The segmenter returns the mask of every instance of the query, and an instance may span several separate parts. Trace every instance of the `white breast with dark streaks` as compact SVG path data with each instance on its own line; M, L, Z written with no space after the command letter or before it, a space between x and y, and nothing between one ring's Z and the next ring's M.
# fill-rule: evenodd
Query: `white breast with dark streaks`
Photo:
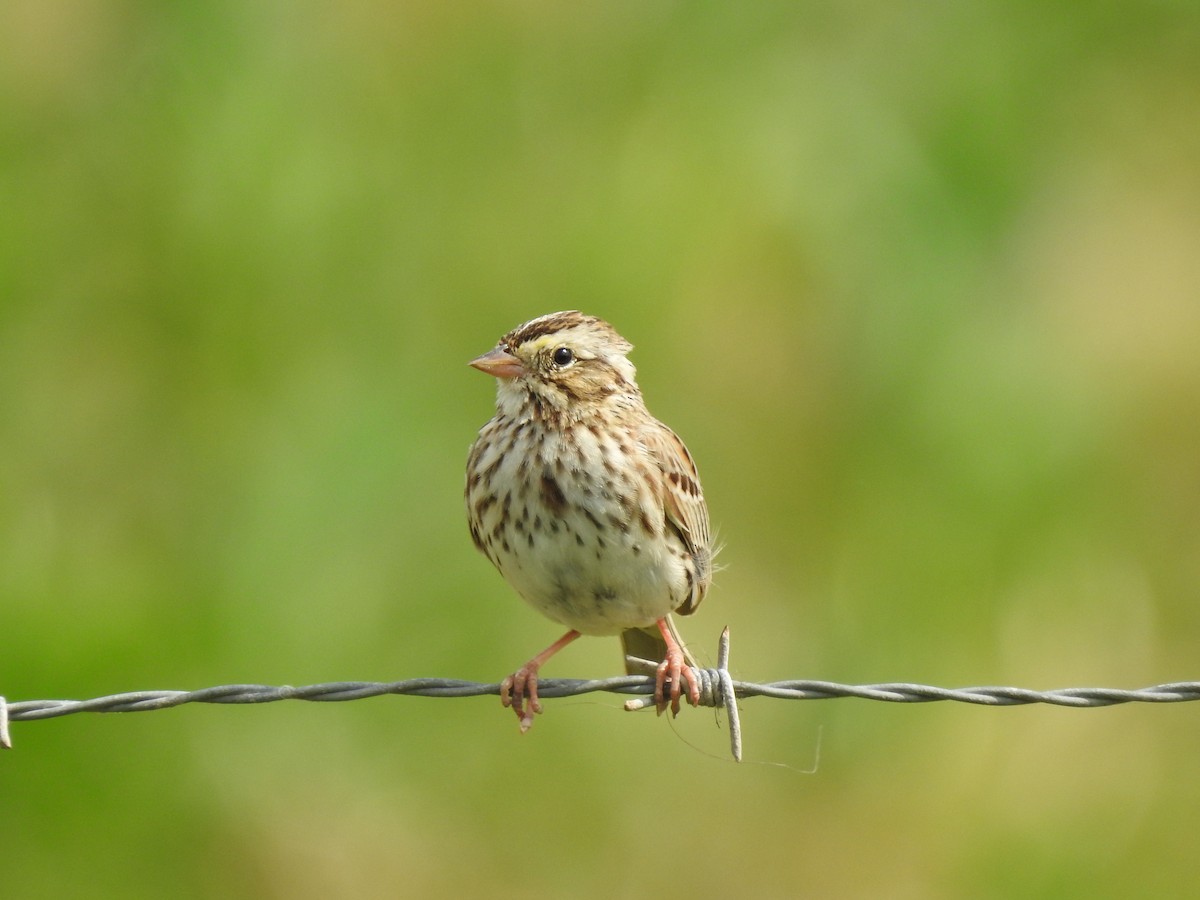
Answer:
M539 430L540 445L534 454L517 454L509 441L496 441L477 461L476 470L493 470L492 483L510 485L480 511L481 488L468 489L468 506L476 510L476 527L485 551L519 595L548 618L588 635L609 635L627 628L648 626L680 605L690 592L689 558L680 538L665 525L661 504L645 479L654 465L631 435L605 436L577 424L563 433ZM618 456L636 459L637 465L617 464Z

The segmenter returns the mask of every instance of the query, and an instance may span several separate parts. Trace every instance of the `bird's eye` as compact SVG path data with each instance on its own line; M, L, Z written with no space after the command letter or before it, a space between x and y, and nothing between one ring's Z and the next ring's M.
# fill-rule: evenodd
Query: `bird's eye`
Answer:
M553 353L552 358L555 364L561 367L568 365L574 360L574 355L570 348L563 346L556 349Z

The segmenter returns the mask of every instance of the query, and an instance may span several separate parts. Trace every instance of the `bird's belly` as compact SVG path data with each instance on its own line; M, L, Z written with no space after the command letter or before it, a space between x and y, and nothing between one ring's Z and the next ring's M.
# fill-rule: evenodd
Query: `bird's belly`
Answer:
M523 544L519 535L501 564L504 575L523 598L544 615L582 633L592 635L613 635L627 628L649 626L682 603L686 575L681 559L664 549L662 541L652 541L633 532L609 531L589 535L584 523L573 523L570 515L557 523L557 531L549 528L527 533Z

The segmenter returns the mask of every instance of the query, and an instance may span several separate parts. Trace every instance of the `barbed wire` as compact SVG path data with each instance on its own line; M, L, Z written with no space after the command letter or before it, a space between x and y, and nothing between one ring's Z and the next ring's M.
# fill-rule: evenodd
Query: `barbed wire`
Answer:
M700 706L725 709L728 714L732 756L741 759L741 732L736 701L756 697L793 700L817 700L853 698L893 703L922 703L948 701L987 706L1011 706L1041 704L1077 708L1094 708L1130 703L1174 703L1200 700L1200 681L1176 682L1130 690L1096 687L1077 687L1040 691L1014 687L990 686L947 688L902 682L854 685L818 680L796 679L761 684L733 679L728 670L729 636L727 628L721 635L716 668L693 668L701 688ZM342 681L296 687L253 684L230 684L189 691L164 690L126 692L84 700L35 700L8 702L0 695L0 748L11 748L8 722L44 720L84 712L106 713L139 712L172 708L191 703L226 704L254 704L290 700L317 702L342 702L386 695L434 697L474 697L500 694L501 684L429 677L390 682ZM629 711L654 707L655 678L647 675L628 675L597 679L539 679L538 692L541 699L571 697L599 691L636 696L624 704ZM655 663L639 661L652 670Z

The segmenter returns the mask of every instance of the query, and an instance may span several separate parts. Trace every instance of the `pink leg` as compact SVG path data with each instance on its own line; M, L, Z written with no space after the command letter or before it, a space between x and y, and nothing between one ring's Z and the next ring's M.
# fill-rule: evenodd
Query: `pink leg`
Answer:
M669 697L671 711L673 715L677 715L680 707L681 681L686 681L688 686L687 698L691 705L695 706L699 705L700 695L699 686L691 669L686 663L684 652L673 636L665 618L656 621L667 647L666 657L657 669L655 692L656 707L659 714L666 710ZM664 696L665 682L670 682L669 695Z
M537 693L537 675L539 668L556 653L580 636L579 631L571 630L529 661L514 673L503 680L501 684L501 700L504 707L512 707L520 721L520 728L523 734L533 725L533 714L543 712ZM529 703L527 710L524 704L527 696Z

